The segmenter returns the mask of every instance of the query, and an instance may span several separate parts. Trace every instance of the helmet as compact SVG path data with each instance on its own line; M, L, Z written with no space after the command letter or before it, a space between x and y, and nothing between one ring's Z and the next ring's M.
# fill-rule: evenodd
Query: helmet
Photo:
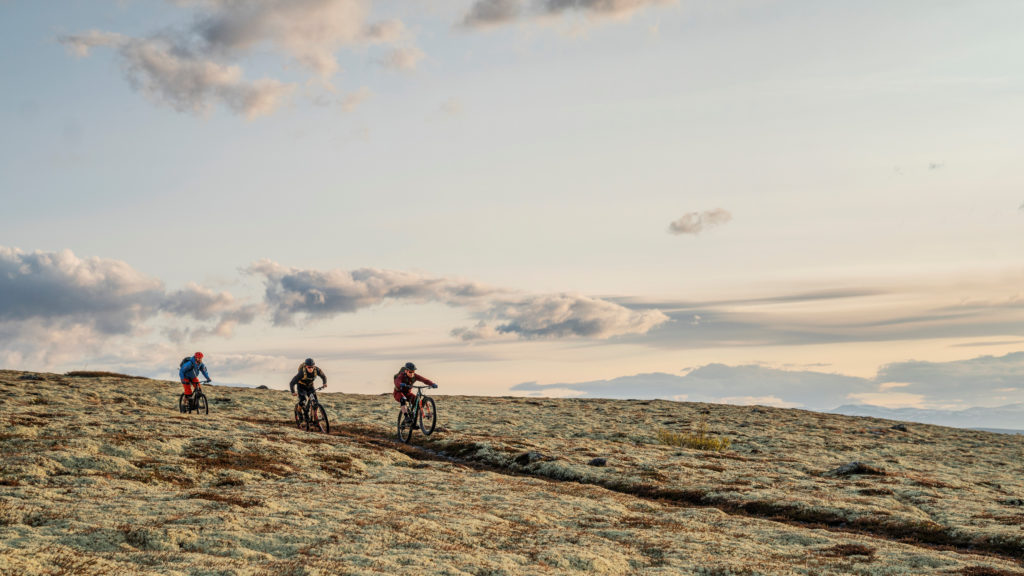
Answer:
M304 362L305 366L315 366L315 363L313 359L311 358L307 358Z
M201 352L197 352L194 354L194 358L199 361L202 361L204 357L203 353Z
M414 371L416 370L416 366L412 362L408 362L402 367L406 370Z

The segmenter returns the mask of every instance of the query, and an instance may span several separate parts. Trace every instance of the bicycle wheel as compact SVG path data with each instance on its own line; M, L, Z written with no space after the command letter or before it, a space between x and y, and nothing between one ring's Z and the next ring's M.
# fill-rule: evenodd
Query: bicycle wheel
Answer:
M207 399L205 395L200 392L195 401L195 410L197 414L208 414L208 404Z
M183 392L179 397L178 405L179 409L179 412L183 414L187 412L188 410L187 400Z
M414 423L406 418L406 415L400 411L398 415L397 427L398 431L398 438L407 444L410 441L414 427Z
M423 397L418 419L420 428L424 435L429 436L434 430L436 423L436 411L433 399L429 397Z
M294 415L295 421L297 428L302 429L304 422L303 408L297 403L294 408Z
M326 412L322 405L317 404L311 408L310 418L311 417L310 427L323 433L328 435L330 426Z

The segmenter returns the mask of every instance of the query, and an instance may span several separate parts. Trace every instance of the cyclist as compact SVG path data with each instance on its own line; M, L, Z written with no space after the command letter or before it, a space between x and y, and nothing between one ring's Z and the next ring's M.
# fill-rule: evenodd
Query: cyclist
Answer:
M400 402L400 409L402 413L408 415L407 407L407 402L414 402L416 397L412 390L413 384L418 381L426 384L432 388L437 388L437 384L426 378L416 373L416 366L411 362L407 362L394 377L394 389L393 396L396 401Z
M307 358L298 368L298 373L294 376L290 382L290 389L293 396L299 396L299 405L302 406L304 411L308 410L307 396L315 396L314 383L318 376L323 380L323 387L327 387L327 381L325 373L317 366L312 358Z
M203 352L196 352L193 356L185 359L181 362L179 370L179 377L184 388L184 393L187 397L191 397L193 390L194 385L196 391L202 388L198 377L200 373L205 377L205 383L211 382L207 369L203 361L204 357Z

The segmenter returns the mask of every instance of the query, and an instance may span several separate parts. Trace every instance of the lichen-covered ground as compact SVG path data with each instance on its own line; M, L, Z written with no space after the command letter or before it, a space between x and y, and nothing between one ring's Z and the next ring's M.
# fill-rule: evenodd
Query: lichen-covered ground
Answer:
M210 415L178 414L178 383L122 377L81 377L0 370L0 575L100 575L589 574L1024 575L1024 437L913 424L894 430L894 422L783 409L667 402L437 396L438 430L429 438L416 431L409 446L395 440L396 403L388 396L321 394L333 423L329 436L298 430L292 421L292 398L288 392L209 386ZM658 432L690 433L701 427L732 444L724 453L684 448L659 443Z

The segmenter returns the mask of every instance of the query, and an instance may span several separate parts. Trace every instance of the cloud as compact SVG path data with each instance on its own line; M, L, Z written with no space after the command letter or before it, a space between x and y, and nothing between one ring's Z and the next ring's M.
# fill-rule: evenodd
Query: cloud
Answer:
M516 20L523 11L521 0L477 0L470 8L462 22L463 26L474 28L478 28L503 24Z
M228 336L233 325L252 322L258 312L259 305L240 303L227 293L216 294L195 284L168 294L161 282L138 272L122 261L96 258L80 259L69 250L54 253L38 251L30 253L0 245L0 328L0 340L14 340L25 334L40 335L28 327L39 326L49 330L84 332L96 340L139 333L147 322L161 315L186 316L203 323L214 323L216 333ZM51 338L43 338L43 344L56 341Z
M669 224L669 232L676 235L687 234L698 234L705 230L722 225L728 222L732 219L732 215L724 209L720 208L703 212L692 212Z
M58 37L58 42L66 46L71 53L79 57L84 57L88 56L92 48L100 46L102 47L117 46L121 45L127 41L127 37L114 33L105 32L96 30L92 30L81 34L69 35L65 35Z
M180 112L205 112L213 102L223 103L230 110L252 117L272 113L295 89L295 83L271 78L245 82L241 60L257 49L268 48L297 62L300 67L328 86L339 70L336 53L343 48L386 44L395 47L377 60L381 65L405 70L414 68L424 55L403 23L397 19L369 22L370 0L177 0L174 4L196 10L191 24L181 29L170 29L146 38L133 38L114 33L94 30L82 34L61 36L58 40L76 55L85 56L96 46L113 46L118 50L125 73L132 85L160 103L166 104Z
M875 390L875 384L868 379L810 371L787 371L755 365L731 366L720 364L708 364L683 375L663 373L648 373L603 380L572 383L553 383L549 385L526 383L513 386L512 391L542 392L549 388L581 392L583 397L594 397L628 399L676 399L683 397L692 402L725 403L732 401L749 404L753 399L762 399L767 405L827 409L843 404L851 393L867 393Z
M16 249L0 246L0 322L20 321L34 319L45 321L59 321L90 326L100 332L108 334L122 334L130 332L137 323L158 309L163 295L163 288L161 283L134 270L122 261L94 259L80 260L69 250L53 253L40 252L28 253Z
M119 52L123 60L126 75L133 86L141 90L156 101L167 104L178 112L206 112L213 101L219 101L232 110L251 118L272 113L293 91L295 87L272 79L264 79L254 82L244 82L241 68L234 66L225 66L212 61L179 54L173 46L160 39L150 40L130 40L121 45Z
M470 8L461 22L462 26L472 28L492 27L512 22L524 15L538 17L563 15L568 12L574 12L594 17L609 18L624 18L645 7L670 3L672 0L536 0L531 5L531 9L527 10L522 0L477 0Z
M926 395L940 393L964 398L971 397L977 405L1001 405L1007 403L1006 396L1018 402L1024 401L1024 390L1021 386L1021 376L1024 372L1024 352L1015 352L1000 357L983 356L967 360L944 362L907 361L885 365L879 371L877 378L880 382L898 382L906 385L901 388L902 392ZM987 396L994 396L1000 399L994 401Z
M495 302L485 314L485 318L473 328L456 330L455 334L465 340L485 338L508 334L527 339L581 337L602 339L631 334L642 334L669 320L668 316L657 310L637 311L607 300L572 294L552 294L521 297L515 300L506 299Z
M341 101L341 106L344 111L349 112L353 111L361 104L372 96L372 92L367 87L361 87L360 89L345 95Z
M380 64L388 68L398 70L411 70L416 68L418 64L425 56L421 50L415 47L398 47L391 50L383 57L379 61Z
M669 319L657 310L636 311L611 301L579 295L524 295L467 281L433 277L407 272L366 268L351 271L339 270L323 271L288 268L268 260L262 260L249 267L246 272L264 277L266 305L272 311L274 324L289 325L298 316L323 319L389 302L407 302L416 303L439 302L450 306L466 308L480 320L474 327L453 329L452 334L463 340L491 339L512 336L527 339L577 337L600 338L643 333Z
M274 324L289 325L300 314L310 318L328 318L344 313L349 313L388 301L440 302L455 306L469 305L496 291L476 283L429 277L414 273L367 268L350 271L338 270L324 271L289 268L268 260L262 260L247 268L246 273L263 276L266 289L265 299L273 315Z
M686 374L650 373L587 382L540 384L533 382L516 385L511 390L534 395L546 395L547 390L555 390L560 397L572 393L584 397L647 399L684 399L688 401L739 404L758 404L786 407L802 407L814 410L831 410L852 402L888 407L940 408L982 406L1005 406L1024 402L1024 386L1020 385L1019 375L1024 371L1024 351L999 357L985 356L967 360L947 362L903 362L882 367L874 378L864 378L814 371L783 370L756 365L729 366L722 364L706 364Z

